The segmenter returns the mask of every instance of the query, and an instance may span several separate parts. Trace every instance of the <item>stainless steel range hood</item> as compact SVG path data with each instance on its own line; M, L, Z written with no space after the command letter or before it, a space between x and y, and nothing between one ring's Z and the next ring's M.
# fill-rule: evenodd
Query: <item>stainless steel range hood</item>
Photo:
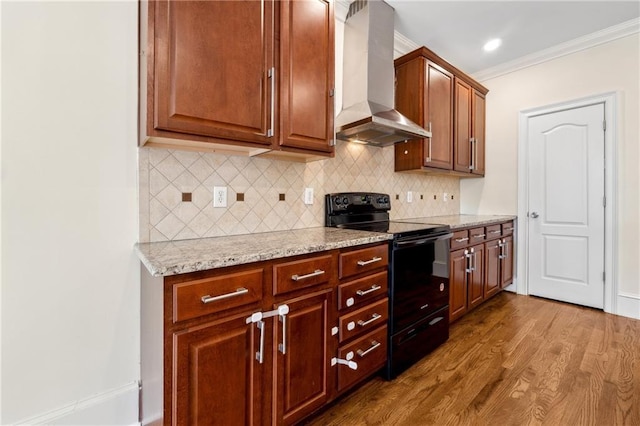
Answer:
M386 146L410 139L431 137L431 133L411 121L393 108L395 79L393 61L394 25L394 9L382 0L357 0L350 5L345 23L343 77L343 109L336 118L336 130L338 139L369 144L377 146Z

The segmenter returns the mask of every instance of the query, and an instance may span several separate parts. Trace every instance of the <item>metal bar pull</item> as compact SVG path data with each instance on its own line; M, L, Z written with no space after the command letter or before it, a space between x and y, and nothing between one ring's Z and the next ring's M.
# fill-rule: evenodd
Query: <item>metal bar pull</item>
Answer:
M366 326L371 323L377 320L383 316L379 315L381 314L373 313L370 319L365 321L363 320L359 320L357 323L358 325L362 327Z
M275 89L276 85L275 78L276 80L275 71L275 67L271 67L268 71L268 77L271 81L270 106L270 127L267 131L267 137L274 137L275 113Z
M461 243L469 240L469 238L467 237L463 237L465 238L461 238L455 239L456 242Z
M382 260L382 258L380 257L374 257L370 260L365 261L361 260L357 261L357 264L360 266L365 266Z
M482 238L486 237L486 234L477 234L475 235L471 236L474 238Z
M245 288L239 288L234 292L228 293L217 296L213 296L207 295L201 297L201 301L205 304L220 300L238 296L245 294L249 292L249 290Z
M362 351L364 350L359 349L356 351L357 353L360 357L364 357L371 352L377 348L381 346L381 343L374 340L372 340L371 343L372 346L368 348L369 349Z
M381 289L381 286L377 285L373 284L370 289L366 290L357 290L356 293L359 296L363 296L369 294L378 290Z
M474 158L474 144L475 140L474 138L470 138L470 161L469 170L473 170L475 169Z
M503 245L504 249L504 251L503 258L506 259L508 258L508 250L509 242L508 242L505 240Z
M500 259L504 259L504 245L502 240L498 240L498 246L500 250L500 251L498 258Z
M313 272L305 275L298 275L296 274L291 276L292 281L298 281L309 278L325 274L324 270L317 269Z
M286 316L289 312L289 307L285 304L278 308L279 321L282 322L282 343L278 344L278 349L284 356L286 353L286 349L287 343L286 345L287 333L287 318Z
M514 227L508 227L510 228L505 228L505 231L514 231Z
M430 137L427 138L428 142L428 147L427 152L428 150L428 155L425 159L425 162L428 163L432 161L432 138Z
M346 354L345 359L342 359L335 357L331 359L331 364L332 366L339 365L346 365L353 370L357 370L358 366L356 362L352 361L354 355L352 351L350 351L350 352Z
M489 231L489 233L494 234L499 234L502 232L499 230L491 230L493 231Z
M256 354L256 360L261 364L263 363L264 359L264 331L265 325L264 321L260 320L256 323L256 324L258 328L260 331L260 337L259 350Z
M469 251L468 250L464 250L464 255L466 259L466 264L465 271L466 273L470 273L472 272L471 265L471 256Z

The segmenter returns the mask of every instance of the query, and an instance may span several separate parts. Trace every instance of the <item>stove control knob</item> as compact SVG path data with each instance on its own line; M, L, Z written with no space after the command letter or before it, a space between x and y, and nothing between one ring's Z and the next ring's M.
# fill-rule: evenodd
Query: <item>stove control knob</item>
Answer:
M383 203L384 202L386 204L390 203L389 202L389 197L385 196L384 199Z
M339 197L335 197L334 200L335 204L339 206L342 202L341 198Z
M347 197L345 197L347 196L343 197L342 202L345 206L349 204L349 201Z

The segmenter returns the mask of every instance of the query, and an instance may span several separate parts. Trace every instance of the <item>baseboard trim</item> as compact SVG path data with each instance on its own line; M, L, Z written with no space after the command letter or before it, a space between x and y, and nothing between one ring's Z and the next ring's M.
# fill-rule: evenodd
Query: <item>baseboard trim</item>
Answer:
M21 425L38 425L42 424L53 425L84 425L99 424L138 425L138 382L136 381L93 396L79 400L42 414L25 419L14 424Z
M620 292L619 291L617 299L617 310L616 314L618 315L640 320L640 296L628 293Z

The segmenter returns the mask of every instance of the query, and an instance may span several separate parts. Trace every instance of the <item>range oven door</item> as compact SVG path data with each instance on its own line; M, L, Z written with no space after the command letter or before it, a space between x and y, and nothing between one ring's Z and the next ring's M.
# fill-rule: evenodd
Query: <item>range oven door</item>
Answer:
M400 239L395 241L391 252L391 275L390 279L391 309L391 334L399 333L424 318L448 305L449 301L449 240L453 234L449 233L443 235L427 237Z

